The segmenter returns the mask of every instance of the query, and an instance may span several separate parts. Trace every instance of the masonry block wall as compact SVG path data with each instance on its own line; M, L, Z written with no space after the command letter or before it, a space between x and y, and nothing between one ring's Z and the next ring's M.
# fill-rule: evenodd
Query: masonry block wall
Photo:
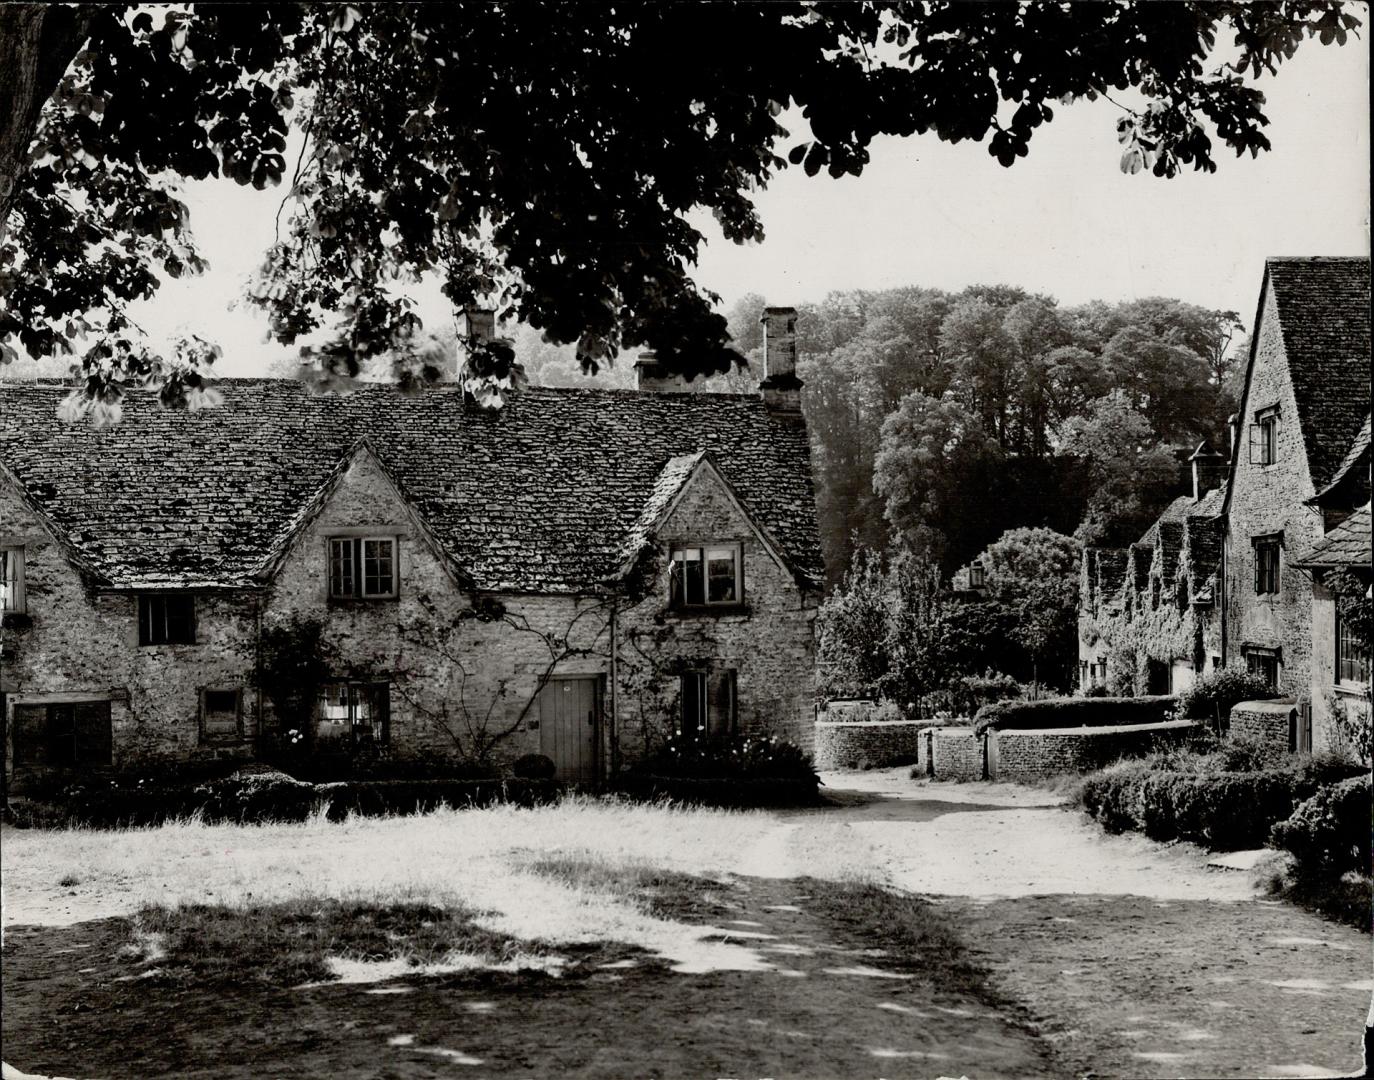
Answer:
M763 542L714 474L702 472L689 486L642 560L630 596L493 594L498 617L474 618L474 598L428 539L393 483L371 455L356 456L315 518L302 530L263 589L198 593L195 645L139 646L136 595L91 593L44 526L13 491L0 484L0 539L24 546L30 626L3 630L8 772L13 764L12 723L16 707L83 698L110 702L114 767L127 769L148 761L251 754L262 739L278 738L280 725L270 698L259 691L256 669L260 631L300 618L322 622L324 655L333 678L388 683L390 750L396 758L471 758L480 741L492 742L487 758L498 765L541 749L536 696L547 678L590 676L597 680L604 714L599 729L602 768L652 751L674 732L681 712L680 675L693 670L734 671L740 732L783 736L812 749L816 594L803 588ZM676 612L668 608L668 553L673 542L738 542L743 551L744 602L727 613ZM328 596L328 539L349 535L396 537L398 597L384 600L336 600ZM202 729L201 696L206 689L241 690L242 727L233 737L208 737ZM611 693L612 609L616 609L616 693ZM615 724L603 723L613 707Z
M1260 745L1269 756L1277 760L1288 752L1292 745L1294 718L1297 706L1291 701L1284 702L1252 701L1238 704L1232 708L1229 724L1229 733L1232 738L1249 741Z
M995 730L988 735L992 742L988 753L990 779L1031 780L1100 768L1123 757L1138 756L1181 742L1194 733L1195 725L1187 720L1109 728L1062 730Z
M972 728L945 727L934 729L931 747L931 764L934 778L941 780L980 780L985 778L983 738L974 736Z
M926 727L923 721L869 722L818 721L815 725L815 742L814 759L816 768L822 770L876 768L908 764L919 764L921 736Z
M6 721L5 768L12 773L15 761L15 720L21 721L20 740L30 733L22 727L33 712L55 701L107 703L110 714L114 766L244 754L257 723L256 695L243 694L240 735L206 738L202 730L201 694L208 689L233 689L251 684L254 665L253 636L255 597L208 591L197 596L197 645L139 645L137 600L135 594L90 590L45 526L0 477L0 543L24 547L28 615L23 626L0 629ZM47 771L41 736L35 735L30 758L38 774Z
M1267 290L1255 346L1254 364L1240 418L1239 449L1231 491L1225 548L1228 635L1226 665L1245 669L1248 648L1275 649L1280 655L1279 692L1293 696L1307 693L1311 645L1311 588L1309 575L1291 568L1290 562L1311 547L1321 536L1320 516L1303 502L1314 494L1305 445L1300 430L1296 399L1289 374L1273 289ZM1267 465L1249 461L1248 432L1258 413L1278 407L1275 462ZM1281 540L1280 589L1275 593L1256 593L1256 541L1267 536Z

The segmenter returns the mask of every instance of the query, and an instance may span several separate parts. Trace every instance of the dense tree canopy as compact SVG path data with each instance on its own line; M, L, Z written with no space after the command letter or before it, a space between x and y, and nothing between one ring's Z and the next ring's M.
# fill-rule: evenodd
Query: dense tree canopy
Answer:
M576 350L588 370L625 348L653 347L670 367L693 375L724 371L738 359L725 320L689 275L702 239L687 214L709 208L731 241L763 238L752 194L790 162L809 173L859 174L878 134L981 140L1004 166L1027 154L1035 130L1072 99L1139 91L1117 123L1124 170L1170 177L1185 169L1215 170L1216 141L1238 154L1268 149L1262 95L1250 80L1277 67L1307 39L1343 43L1358 17L1328 1L973 5L945 2L623 3L597 9L547 0L517 4L343 5L277 3L172 7L5 5L0 14L0 230L0 357L74 353L86 367L90 397L116 398L122 382L162 381L168 404L186 404L214 347L192 340L163 355L140 340L125 311L128 302L154 294L161 280L202 269L175 181L221 175L259 187L285 182L289 203L252 295L283 344L324 333L309 355L326 378L349 378L374 357L393 357L408 380L437 375L406 290L417 278L436 274L455 307L480 299ZM1028 397L1024 416L987 413L1009 378L1048 379L1057 336L1033 311L1008 327L1021 367L1008 370L1000 338L983 350L975 335L1004 299L990 295L961 315L957 340L932 343L932 364L953 344L976 375L970 407L994 422L998 442L1037 441L1052 400ZM490 403L519 378L507 348L468 348L468 387ZM778 120L788 106L799 107L807 130L787 133ZM1235 45L1230 64L1209 58L1216 44Z

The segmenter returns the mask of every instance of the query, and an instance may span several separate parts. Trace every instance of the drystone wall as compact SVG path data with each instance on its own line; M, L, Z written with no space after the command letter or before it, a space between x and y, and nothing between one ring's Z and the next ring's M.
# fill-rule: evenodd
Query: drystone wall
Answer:
M926 729L923 721L873 722L844 722L818 721L815 725L814 763L818 770L877 768L920 763L921 733Z
M990 780L1030 780L1100 768L1122 757L1142 755L1182 741L1195 731L1192 721L1170 721L1161 723L1094 728L993 731L988 754Z

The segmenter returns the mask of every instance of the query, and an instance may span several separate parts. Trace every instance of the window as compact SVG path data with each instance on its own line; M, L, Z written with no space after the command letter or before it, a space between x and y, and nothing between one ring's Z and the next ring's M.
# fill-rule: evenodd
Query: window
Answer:
M25 607L23 561L24 549L20 547L0 547L0 613L24 613Z
M1369 690L1371 675L1370 652L1361 644L1351 632L1348 622L1340 618L1338 605L1336 617L1337 655L1337 682L1341 684L1354 684L1365 690Z
M1159 608L1161 596L1161 580L1158 578L1151 578L1151 605L1153 611Z
M1279 677L1279 655L1277 650L1265 648L1252 647L1245 650L1245 656L1248 673L1262 677L1271 687L1277 689Z
M112 760L112 739L109 701L42 704L15 703L13 729L14 760L16 767L41 766L62 768L108 766Z
M205 689L202 695L202 734L206 739L225 738L238 738L240 734L241 696L238 689L222 690Z
M329 539L329 594L331 598L357 599L388 598L396 596L396 539L392 537L349 537Z
M1260 538L1254 541L1255 553L1255 593L1260 594L1273 594L1280 592L1281 578L1281 567L1280 560L1281 538Z
M1249 455L1250 463L1265 466L1275 463L1277 458L1279 415L1277 407L1256 412L1256 418L1249 430Z
M139 645L195 644L194 598L191 594L177 594L144 594L139 596Z
M713 672L689 672L680 676L681 717L681 730L683 738L689 740L729 736L737 733L736 673L732 668Z
M985 587L986 581L986 571L982 564L975 562L969 567L969 585L971 589L979 589Z
M333 748L342 749L365 745L386 745L389 741L389 686L385 682L338 681L325 684L321 689L317 710L316 740L318 748L327 750Z
M670 574L670 606L674 608L709 607L715 605L737 605L742 601L741 547L738 543L708 546L691 546L675 547L671 553Z

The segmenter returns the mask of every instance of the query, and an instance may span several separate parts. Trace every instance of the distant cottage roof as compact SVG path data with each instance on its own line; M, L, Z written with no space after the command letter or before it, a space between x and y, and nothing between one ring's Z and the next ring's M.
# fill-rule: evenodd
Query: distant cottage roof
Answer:
M52 384L0 384L0 460L100 583L116 588L248 586L330 488L363 441L453 562L478 589L563 594L584 591L613 576L640 529L705 452L801 581L818 587L823 571L805 430L774 415L753 395L530 388L493 413L465 409L456 388L438 387L409 397L388 386L371 386L345 397L311 396L298 383L278 380L220 380L223 407L191 413L161 410L150 392L127 395L122 424L102 431L56 419L55 408L69 388Z
M1373 560L1371 549L1371 506L1367 504L1355 511L1316 543L1310 552L1298 560L1296 566L1318 569L1358 566L1370 566Z
M1312 258L1268 258L1266 265L1267 280L1273 295L1313 483L1319 491L1331 480L1369 411L1371 369L1370 304L1370 260L1366 257L1316 257Z

